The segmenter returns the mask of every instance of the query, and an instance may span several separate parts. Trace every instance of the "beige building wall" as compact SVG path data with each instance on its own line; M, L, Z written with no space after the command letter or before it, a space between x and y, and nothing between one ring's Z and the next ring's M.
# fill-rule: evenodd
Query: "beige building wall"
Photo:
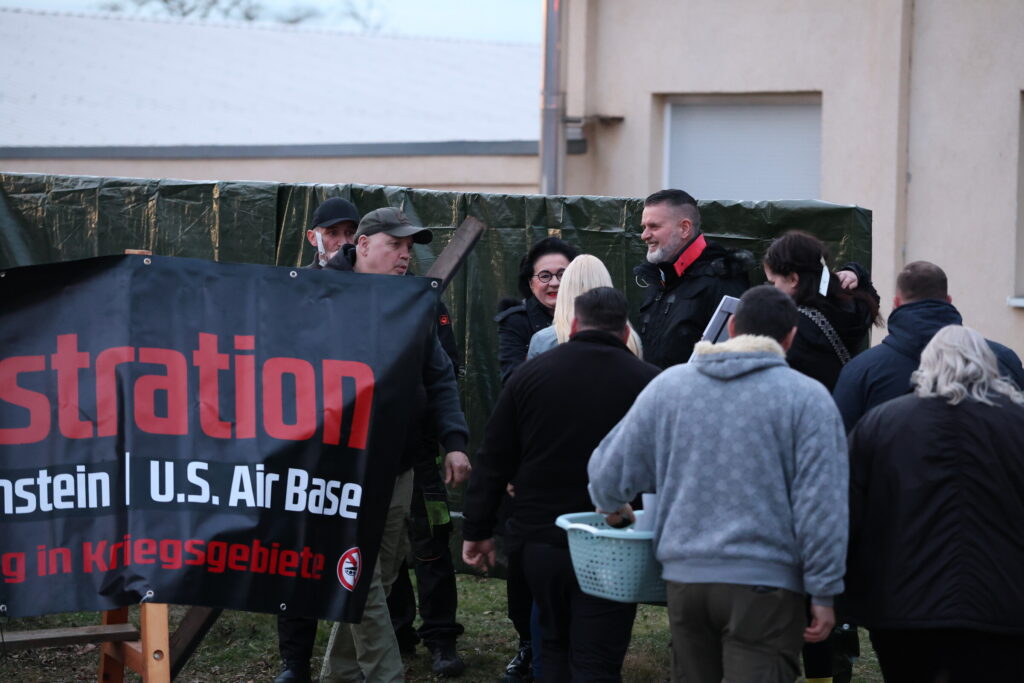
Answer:
M387 156L351 158L206 159L0 159L0 170L8 172L89 175L115 177L168 178L191 180L249 180L287 182L376 184L458 191L531 194L538 191L539 161L537 156L501 156L468 155L464 156Z
M1024 227L1022 186L1022 92L1024 88L1024 2L1013 0L975 2L949 0L915 3L910 88L909 163L906 260L932 260L942 265L950 278L950 292L968 325L1024 354L1024 309L1008 306L1007 297L1024 297Z
M566 34L566 96L568 115L584 120L589 153L566 158L565 193L642 196L663 187L665 104L668 98L693 95L818 94L821 100L821 200L866 207L873 211L873 276L887 315L897 272L909 260L930 259L947 269L956 302L968 323L1024 354L1024 310L1008 307L1007 296L1024 294L1014 260L1024 261L1018 204L1021 191L1021 103L1024 86L1024 3L1017 0L861 0L644 0L569 0ZM954 204L970 203L963 217L951 217Z

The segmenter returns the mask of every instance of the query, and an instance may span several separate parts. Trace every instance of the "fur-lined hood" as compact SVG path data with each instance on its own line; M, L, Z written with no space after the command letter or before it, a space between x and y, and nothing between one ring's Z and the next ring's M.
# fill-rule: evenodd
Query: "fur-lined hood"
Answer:
M777 341L767 336L749 335L741 335L720 343L700 342L695 346L694 355L690 362L703 374L723 380L731 379L768 368L787 365L785 358L785 352Z

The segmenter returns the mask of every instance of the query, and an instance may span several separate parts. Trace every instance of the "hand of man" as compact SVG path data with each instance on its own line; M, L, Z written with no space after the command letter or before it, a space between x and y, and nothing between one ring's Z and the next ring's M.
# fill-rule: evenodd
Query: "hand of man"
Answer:
M453 451L446 454L445 459L445 476L444 483L447 485L457 485L462 483L468 479L472 468L470 462L466 453L459 451Z
M836 276L839 281L841 289L852 290L857 288L859 284L859 278L853 271L847 270L841 270L836 272Z
M596 511L601 514L605 515L605 520L608 525L614 528L623 528L636 521L631 505L627 503L614 512L608 512L598 509Z
M494 541L492 537L481 541L472 541L464 540L463 544L462 557L463 561L468 565L484 571L486 571L495 566L496 560Z
M833 608L814 604L811 604L811 610L812 622L804 631L804 640L807 642L819 642L827 638L833 629L835 622L835 616Z

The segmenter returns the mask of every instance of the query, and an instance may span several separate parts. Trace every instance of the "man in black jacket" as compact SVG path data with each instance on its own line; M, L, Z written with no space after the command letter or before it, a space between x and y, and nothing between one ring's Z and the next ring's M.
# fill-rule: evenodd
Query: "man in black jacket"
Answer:
M554 525L558 515L591 509L586 468L591 452L630 408L635 398L659 370L633 356L624 343L628 336L626 299L619 291L607 287L591 290L576 299L572 339L518 368L506 385L491 416L464 501L463 558L468 564L486 570L494 565L495 552L492 534L505 485L511 481L516 491L507 525L507 542L521 547L526 577L541 613L543 680L619 681L636 607L582 594L575 577L564 532Z
M946 273L938 266L925 260L909 263L898 275L892 312L887 321L889 335L878 345L859 354L843 367L833 393L848 432L852 430L860 418L876 405L911 392L910 376L917 369L922 351L938 330L948 325L963 325L962 317L949 296ZM986 340L998 359L1000 374L1024 389L1024 369L1019 358L1012 350L996 342Z
M413 567L416 577L415 591L409 577L409 566L403 562L387 600L392 623L402 654L413 654L417 643L422 641L433 657L432 671L439 676L456 677L464 671L464 663L456 650L456 640L465 630L457 620L458 598L454 565L449 545L452 526L446 488L438 468L438 443L435 430L428 419L420 423L419 455L414 463L413 491L408 522L408 536L412 547ZM450 315L444 304L438 303L437 337L458 376L461 361ZM418 630L413 627L417 614L417 604L422 623Z
M749 286L748 272L754 265L753 254L744 250L729 250L705 239L701 233L700 216L696 200L683 190L670 189L657 192L646 198L642 216L642 239L648 247L647 262L634 268L638 283L648 289L641 307L640 332L646 360L662 368L687 361L723 296L740 297Z
M404 556L405 519L411 500L414 460L422 454L419 431L414 426L407 436L407 446L401 456L378 559L362 620L359 624L335 624L327 647L321 681L348 681L364 679L371 683L388 683L402 680L404 671L386 603L386 595L396 576ZM446 484L458 484L468 478L471 466L464 451L468 438L468 430L459 403L457 384L451 363L435 335L431 335L423 369L422 383L409 405L416 413L412 426L429 415L435 419L439 439L447 454L444 463ZM412 226L401 210L389 207L373 211L364 216L355 235L355 245L346 245L328 264L328 268L371 274L405 275L408 271L413 242L426 243L433 237L428 229Z

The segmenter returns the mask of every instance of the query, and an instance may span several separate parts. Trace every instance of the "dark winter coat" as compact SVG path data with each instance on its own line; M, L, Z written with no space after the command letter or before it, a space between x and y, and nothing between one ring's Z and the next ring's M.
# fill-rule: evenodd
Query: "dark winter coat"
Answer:
M438 334L431 335L429 348L425 354L422 379L409 403L414 412L407 438L407 444L401 457L399 472L413 466L414 461L424 456L423 433L418 427L425 420L431 420L436 427L439 441L446 452L465 451L468 445L468 427L460 404L457 381L453 364L439 337L443 339L445 332L445 322L448 318L447 310L439 303L438 318ZM345 245L327 264L326 269L352 271L357 254L354 245ZM450 336L449 343L454 342L454 337ZM451 334L449 324L446 333Z
M806 315L802 313L798 317L797 333L787 355L787 361L792 368L820 382L831 392L834 388L843 365L835 349L824 332ZM834 296L830 293L828 298L818 296L802 305L817 310L823 314L835 331L851 357L856 355L867 347L869 331L873 321L872 309L864 299ZM878 296L871 282L869 273L858 264L849 263L838 270L851 270L858 275L858 289L869 293L878 303Z
M498 326L499 347L498 354L501 382L505 384L514 370L526 360L530 341L534 333L552 324L553 312L532 296L526 300L513 304L511 300L506 300L498 307L501 309L494 319Z
M962 316L952 304L938 299L927 299L905 304L895 309L888 319L888 336L878 345L862 353L848 363L841 372L833 394L849 432L860 418L874 407L891 399L907 394L911 389L910 377L919 365L921 352L934 335L946 325L962 325ZM987 341L998 360L1000 373L1024 390L1024 369L1019 358L1011 349L992 341Z
M629 409L637 395L660 370L636 358L616 336L600 331L584 331L522 366L504 387L488 423L465 496L463 533L466 540L482 540L492 537L497 512L508 482L516 486L506 533L514 539L532 539L565 546L565 533L553 524L558 515L593 510L587 490L587 464L593 450Z
M845 592L840 605L847 620L869 628L901 629L962 628L1024 635L1024 582L1021 577L1024 566L1024 407L1000 398L998 407L967 400L951 407L944 399L909 395L887 402L867 413L850 435L850 538Z
M725 295L740 297L749 287L748 271L755 265L752 253L742 250L730 250L709 241L703 252L680 276L676 273L675 262L679 256L671 262L660 264L643 263L634 268L637 281L646 287L645 298L641 305L639 330L645 360L661 368L685 362L691 357L694 346L700 339L714 312Z

